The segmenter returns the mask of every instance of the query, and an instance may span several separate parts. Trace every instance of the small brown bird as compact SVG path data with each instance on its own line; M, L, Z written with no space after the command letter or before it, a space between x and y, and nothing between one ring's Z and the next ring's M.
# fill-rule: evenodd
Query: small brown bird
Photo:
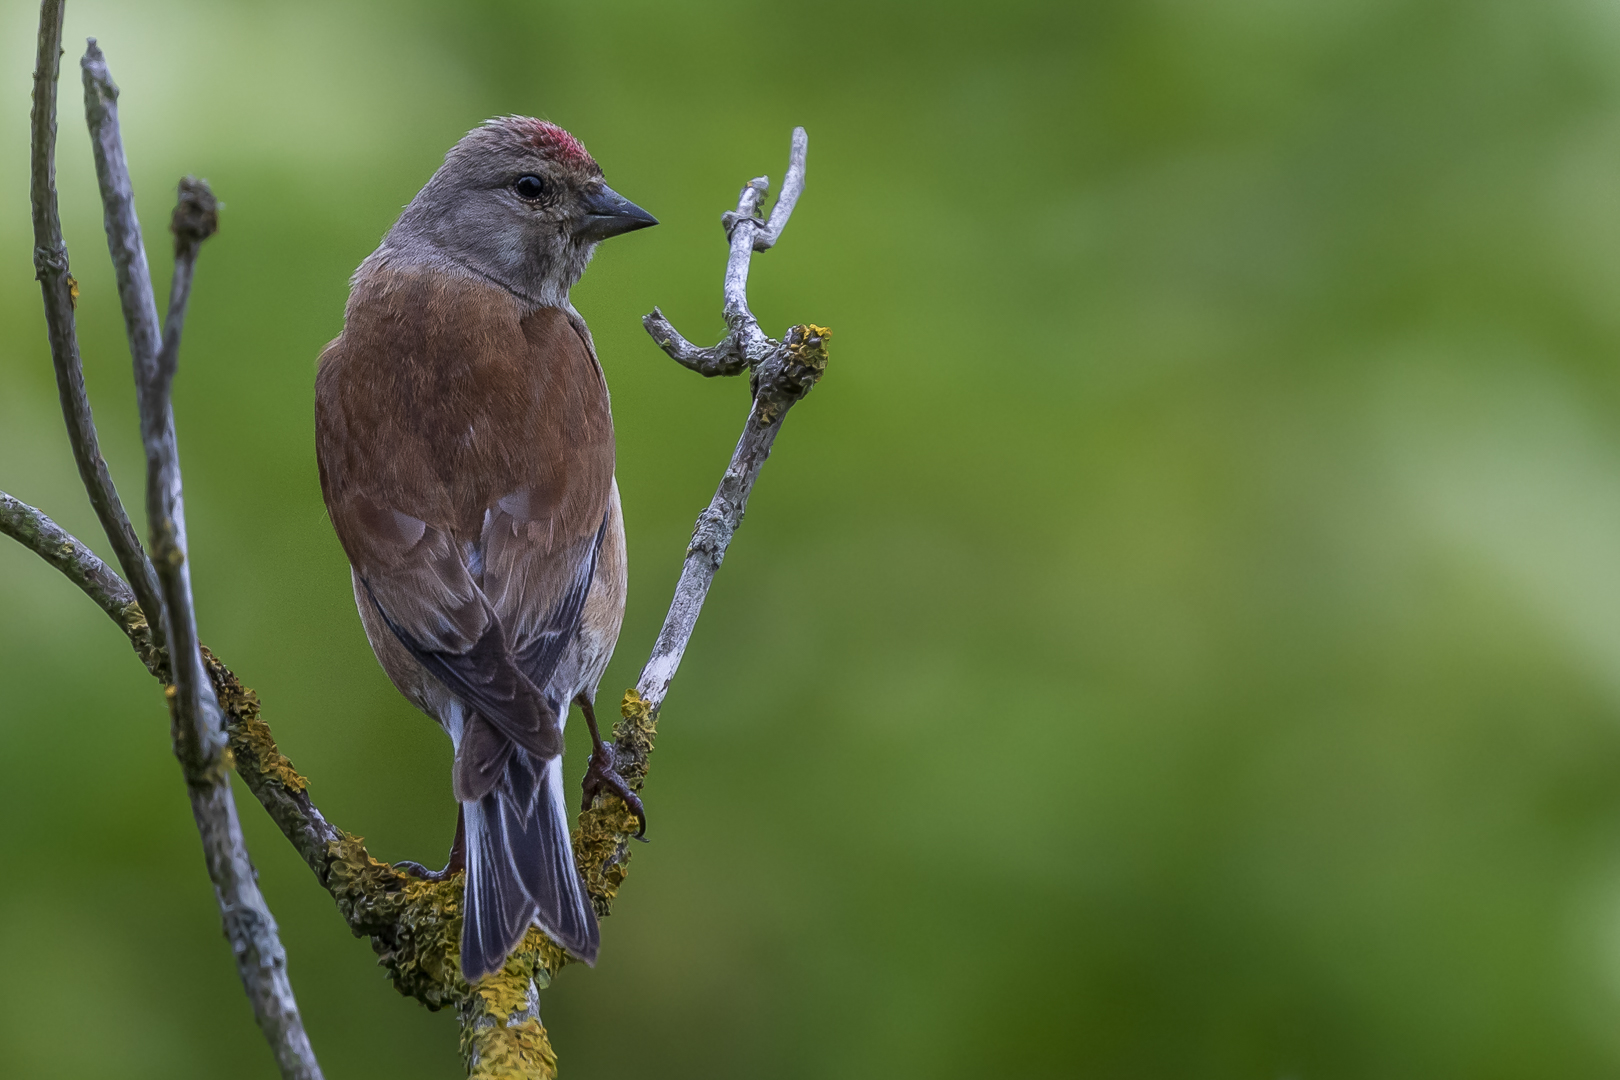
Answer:
M608 390L588 328L568 298L601 240L657 222L604 184L601 170L577 140L556 125L520 116L488 121L459 142L352 279L343 332L321 355L316 384L317 453L325 503L349 561L361 620L377 658L400 693L443 726L454 744L453 787L461 812L449 866L435 874L411 862L400 866L435 879L466 867L462 968L469 982L499 969L532 923L588 964L599 951L598 924L573 859L562 789L563 726L571 703L580 703L596 745L585 781L586 804L602 785L621 793L644 823L641 806L614 771L591 706L619 632L625 603L626 565Z

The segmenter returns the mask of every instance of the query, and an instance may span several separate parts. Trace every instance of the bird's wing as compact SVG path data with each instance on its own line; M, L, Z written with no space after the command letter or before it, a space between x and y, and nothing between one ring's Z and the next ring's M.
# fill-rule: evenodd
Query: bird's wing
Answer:
M472 579L466 560L446 532L399 511L389 510L366 515L363 500L351 500L345 508L349 534L365 528L364 546L368 555L359 575L367 596L391 631L422 666L505 737L533 753L548 757L563 751L557 710L516 664L505 629L489 599ZM391 529L378 520L387 517L397 524ZM373 517L369 524L355 520Z
M613 479L613 434L605 384L588 341L558 309L544 309L525 320L525 332L545 374L540 418L535 431L543 466L524 486L505 494L486 510L480 537L483 588L506 631L518 667L535 686L559 694L564 711L576 687L551 687L568 647L577 634L607 526Z
M483 537L485 548L485 583L493 608L503 615L516 665L537 688L548 689L568 646L578 632L606 525L606 513L592 536L575 539L559 550L547 553L524 536L532 525L496 509L487 516ZM561 707L565 708L572 689L565 692Z

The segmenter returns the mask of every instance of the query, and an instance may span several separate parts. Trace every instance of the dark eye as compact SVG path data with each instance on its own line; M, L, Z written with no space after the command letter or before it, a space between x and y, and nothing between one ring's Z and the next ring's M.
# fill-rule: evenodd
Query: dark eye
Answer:
M533 175L526 175L519 178L514 185L515 192L522 198L528 200L539 199L545 190L545 185L540 177Z

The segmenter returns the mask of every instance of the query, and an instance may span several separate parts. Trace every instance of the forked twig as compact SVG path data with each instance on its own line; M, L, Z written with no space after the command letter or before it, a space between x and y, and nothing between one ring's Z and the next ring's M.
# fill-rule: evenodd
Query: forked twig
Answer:
M769 187L765 177L750 182L742 191L736 212L722 216L731 242L724 287L728 336L712 349L698 349L685 340L657 309L642 320L653 340L675 360L707 376L751 373L754 399L741 436L710 505L699 515L667 616L635 688L626 692L614 745L617 770L635 791L642 788L654 739L658 714L689 642L709 588L744 515L749 495L789 409L809 391L826 368L828 329L808 324L792 327L780 342L764 336L748 305L746 287L752 253L776 243L803 188L807 139L803 128L795 128L785 188L768 224L754 215ZM581 818L576 850L598 913L605 915L625 875L636 818L617 796L604 791Z
M752 253L769 249L779 238L804 187L807 135L801 126L793 131L789 166L782 192L767 224L755 214L768 189L768 177L757 178L744 187L736 211L722 216L732 242L724 281L725 317L731 332L717 347L731 357L726 370L704 370L678 342L685 342L657 309L643 320L653 338L672 358L707 375L753 373L754 402L742 435L713 500L698 520L672 605L636 689L655 715L675 674L713 578L742 519L750 493L789 408L809 392L826 367L828 330L810 325L792 327L781 342L765 337L748 304L747 283Z
M769 177L761 176L750 181L740 193L736 209L721 215L731 245L723 283L724 315L729 331L719 344L707 348L697 347L680 334L658 308L643 318L643 326L664 351L681 364L706 376L733 376L760 364L779 346L762 332L747 303L747 283L752 253L769 249L780 237L804 188L808 137L802 126L793 130L789 164L781 193L767 221L757 215L769 189Z

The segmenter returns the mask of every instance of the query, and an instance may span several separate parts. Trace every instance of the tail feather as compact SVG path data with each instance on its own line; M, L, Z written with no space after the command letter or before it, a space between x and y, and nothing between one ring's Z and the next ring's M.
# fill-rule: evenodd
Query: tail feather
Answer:
M502 829L496 791L475 802L464 804L467 848L467 869L463 908L462 963L464 977L470 982L500 969L525 932L531 919L532 903L517 880Z
M560 756L544 761L516 748L507 762L499 785L481 798L465 803L467 855L462 954L463 975L471 982L500 968L533 922L561 946L587 964L594 964L599 945L599 927L574 862L563 794Z
M534 921L555 941L588 965L594 965L599 947L599 925L574 861L568 814L564 798L561 757L554 757L543 764L533 820L539 823L540 841L537 846L538 857L526 860L525 884L536 906Z

